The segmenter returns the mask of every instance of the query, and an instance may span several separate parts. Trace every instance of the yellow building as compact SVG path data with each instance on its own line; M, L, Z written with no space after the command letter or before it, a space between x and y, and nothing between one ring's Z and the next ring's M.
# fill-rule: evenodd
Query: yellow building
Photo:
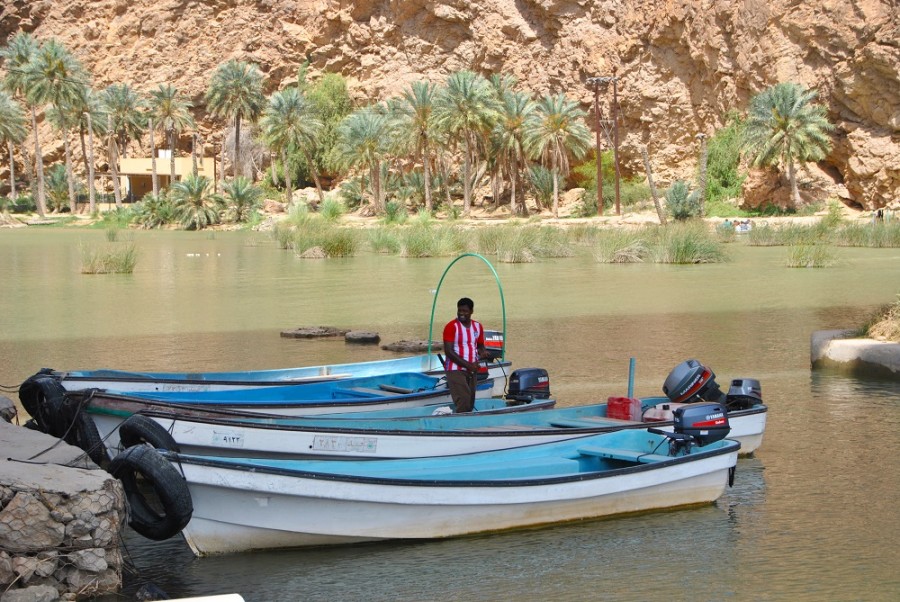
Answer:
M152 158L132 158L120 158L119 173L123 196L133 201L138 201L146 194L152 192ZM171 163L169 157L159 157L156 161L156 169L160 191L168 186L171 174ZM191 157L175 157L175 175L177 181L193 173L193 161ZM214 158L207 157L197 159L197 173L210 179L215 180L216 163Z

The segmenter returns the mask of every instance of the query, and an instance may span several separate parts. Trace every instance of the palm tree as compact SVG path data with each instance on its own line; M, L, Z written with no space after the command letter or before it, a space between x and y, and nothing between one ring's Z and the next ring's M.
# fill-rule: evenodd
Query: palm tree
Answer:
M537 106L528 93L508 91L502 94L502 111L500 119L494 129L493 136L503 161L507 166L510 179L511 193L511 202L510 209L512 216L520 213L517 197L517 184L520 178L520 161L523 166L527 165L527 155L524 144L525 125ZM524 198L521 207L524 211L525 205Z
M416 156L422 161L423 169L423 180L425 204L425 211L430 214L433 210L433 203L431 185L431 149L433 145L435 85L424 81L417 81L402 93L401 102L396 105L398 122L396 130L400 135L396 138L401 147L410 148Z
M225 197L225 201L228 205L232 220L236 222L243 222L248 220L250 216L258 207L263 194L263 191L252 183L249 179L242 176L239 176L224 184Z
M818 93L813 90L807 90L795 83L780 83L751 98L745 133L745 148L752 153L754 166L782 165L787 168L793 204L799 207L800 201L796 175L796 163L822 160L830 150L831 143L827 133L835 128L828 120L824 106L812 104Z
M370 175L370 182L374 211L380 215L384 210L381 186L381 171L382 161L386 155L391 130L389 120L385 114L374 107L366 107L349 115L338 128L338 137L334 150L334 160L339 168L349 169L361 165L368 167Z
M0 91L0 142L6 142L9 154L10 178L11 191L10 198L14 204L17 199L14 154L14 145L22 143L26 137L25 120L22 109L19 104L4 92Z
M167 135L169 141L170 157L170 185L174 183L176 174L175 163L175 147L176 135L185 129L195 127L194 120L190 113L191 102L179 95L178 90L170 84L160 84L158 88L150 92L150 99L149 104L151 116L155 125Z
M215 117L227 117L233 120L235 135L235 153L233 171L233 176L242 175L243 169L240 159L240 147L241 119L256 121L262 113L266 102L262 92L262 74L256 66L242 61L230 60L220 65L212 77L206 96L206 100L210 113Z
M591 146L591 134L584 121L585 113L576 102L568 100L563 93L553 96L546 96L540 100L534 112L525 124L525 146L533 157L541 157L545 162L549 160L553 182L553 215L558 218L559 182L559 174L567 175L569 171L568 153L577 158L582 158Z
M71 104L66 103L59 106L50 107L47 112L48 119L52 125L63 137L65 161L65 179L60 179L60 175L56 174L57 186L60 182L68 184L68 200L70 212L74 214L76 210L76 195L74 177L72 165L72 157L69 132L77 126L80 116L77 108L73 109Z
M27 98L36 106L50 104L59 107L67 103L76 103L87 80L87 74L78 60L61 44L54 39L50 39L39 48L25 68L23 84ZM32 113L35 138L35 151L37 156L38 194L38 211L43 217L45 209L43 159L38 137L36 115Z
M173 183L170 188L175 216L186 230L199 230L211 224L218 223L222 200L219 196L211 191L211 180L204 176L197 176L189 175L182 180Z
M14 96L18 96L24 100L26 106L30 111L33 124L36 124L36 106L29 101L25 93L25 69L39 48L37 41L30 34L23 32L19 32L10 39L7 46L0 51L0 55L4 60L7 72L4 78L3 85L6 90ZM33 185L34 165L28 160L27 151L24 145L22 149L27 178L30 185Z
M109 133L115 137L118 152L121 157L127 157L127 149L130 139L139 139L146 126L146 117L143 111L146 107L146 102L136 91L127 84L112 84L102 93L102 101L105 111L109 114L111 123Z
M464 213L468 215L471 208L473 182L472 177L472 164L477 160L479 148L483 146L487 135L493 129L500 112L500 107L493 89L485 78L470 71L460 71L450 75L447 80L447 85L437 99L435 109L435 118L437 126L446 131L453 140L461 140L464 146L463 155Z
M287 202L291 203L291 173L288 161L292 153L299 152L304 156L316 186L321 203L324 199L316 168L309 150L313 148L323 128L322 122L315 116L303 93L296 88L288 88L272 95L261 121L263 134L270 148L282 158L286 186Z
M142 99L126 84L114 84L106 88L101 96L101 101L106 117L106 124L108 161L114 188L116 207L122 209L122 196L120 188L118 169L118 161L120 156L124 156L129 138L139 136L142 130L141 123L143 119L142 109Z
M103 136L107 133L107 114L106 109L99 96L89 86L83 85L78 94L77 98L67 103L72 113L76 116L83 161L88 181L88 189L90 213L94 213L96 208L95 195L96 190L95 177L94 145L93 140L94 135Z

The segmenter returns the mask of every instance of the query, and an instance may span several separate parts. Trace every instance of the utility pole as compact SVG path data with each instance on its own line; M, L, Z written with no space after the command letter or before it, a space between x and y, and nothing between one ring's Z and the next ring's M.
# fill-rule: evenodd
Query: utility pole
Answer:
M602 173L601 127L602 127L601 115L599 105L599 92L600 78L589 78L588 81L593 84L594 96L594 107L596 123L596 168L597 190L597 211L599 217L603 215Z
M615 179L615 201L616 215L621 216L620 195L620 169L618 153L619 147L618 112L617 89L617 82L616 71L614 68L611 80L613 85L613 102L612 113L614 137L614 157Z
M698 133L696 136L700 143L699 187L699 210L701 218L705 217L705 204L707 172L707 162L708 156L706 138L708 137L703 133Z

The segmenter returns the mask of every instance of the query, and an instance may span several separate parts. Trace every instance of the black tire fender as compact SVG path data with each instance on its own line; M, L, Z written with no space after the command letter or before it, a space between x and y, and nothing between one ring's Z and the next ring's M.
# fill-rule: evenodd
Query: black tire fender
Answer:
M108 470L111 474L122 482L128 504L130 517L129 524L136 532L150 539L158 541L167 539L179 533L189 522L193 512L192 499L186 482L179 470L155 449L146 445L138 445L129 448L118 454L110 463ZM141 485L149 485L156 497L157 507L162 507L163 513L157 512L145 495L146 488Z
M119 436L122 447L127 449L136 445L147 444L154 448L176 452L180 452L180 448L170 433L161 425L149 417L139 414L132 414L119 425Z
M75 416L74 423L70 430L66 439L67 442L80 448L85 451L90 459L99 466L103 466L109 459L106 447L100 435L96 425L90 415L83 411L79 411Z
M57 378L44 374L38 373L23 382L19 389L19 397L24 409L35 421L42 431L55 437L59 438L63 437L69 424L63 415L65 390Z

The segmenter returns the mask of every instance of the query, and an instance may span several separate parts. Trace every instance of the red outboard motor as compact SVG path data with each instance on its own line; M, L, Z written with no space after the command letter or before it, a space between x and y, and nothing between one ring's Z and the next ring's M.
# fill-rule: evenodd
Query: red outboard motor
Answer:
M704 366L694 359L690 359L676 366L667 377L663 386L663 391L670 400L675 403L690 403L702 401L722 402L724 396L715 380L715 373L709 368Z
M550 399L550 389L548 372L541 368L516 369L510 376L507 393L504 397L513 405L528 403L536 399Z

